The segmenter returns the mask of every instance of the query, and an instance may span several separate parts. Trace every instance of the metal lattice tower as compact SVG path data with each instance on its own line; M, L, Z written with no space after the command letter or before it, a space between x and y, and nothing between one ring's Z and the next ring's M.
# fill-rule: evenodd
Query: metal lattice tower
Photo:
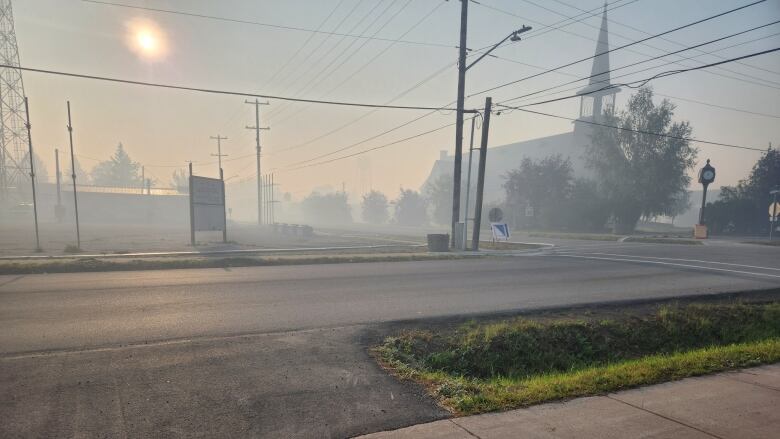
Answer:
M21 70L7 67L0 67L0 201L4 201L13 193L18 194L20 189L29 181L29 158L26 162L28 136L25 126L24 97L24 89ZM0 64L8 66L20 66L19 53L15 31L11 0L0 0Z

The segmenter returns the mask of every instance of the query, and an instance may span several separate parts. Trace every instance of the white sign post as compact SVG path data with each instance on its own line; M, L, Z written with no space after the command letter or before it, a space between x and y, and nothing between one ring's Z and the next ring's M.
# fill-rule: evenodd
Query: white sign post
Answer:
M226 219L225 198L224 181L222 178L222 170L220 170L220 179L209 178L192 175L192 164L190 164L189 187L191 245L195 246L195 231L223 231L223 242L227 242L226 227Z
M491 222L491 229L494 242L499 241L508 241L510 237L510 234L508 226L506 223L499 223Z

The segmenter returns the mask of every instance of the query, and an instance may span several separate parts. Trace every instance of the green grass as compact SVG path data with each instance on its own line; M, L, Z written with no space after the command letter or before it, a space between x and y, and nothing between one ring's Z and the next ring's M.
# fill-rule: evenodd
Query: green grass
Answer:
M346 254L329 256L321 255L309 255L278 257L186 257L127 259L104 259L98 258L60 259L29 261L0 261L0 275L9 274L28 274L86 272L125 271L207 268L222 268L291 265L381 262L393 262L464 259L471 256L451 254L407 253L409 254L400 254L350 255Z
M780 238L779 238L772 241L764 240L766 241L744 241L743 243L747 244L751 244L769 246L780 246Z
M730 369L780 361L780 303L748 304L664 306L649 314L624 316L610 320L564 318L541 321L518 319L488 324L467 324L451 332L410 331L388 339L373 351L380 362L399 377L420 382L446 407L459 415L521 407L542 402L608 392Z
M486 241L479 244L480 249L501 250L532 250L542 248L546 246L538 244L517 243L507 242L498 242Z

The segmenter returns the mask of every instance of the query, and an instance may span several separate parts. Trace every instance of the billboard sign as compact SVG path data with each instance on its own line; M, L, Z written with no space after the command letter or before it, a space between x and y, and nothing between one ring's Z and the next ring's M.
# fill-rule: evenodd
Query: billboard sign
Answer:
M190 195L190 211L191 243L195 246L195 231L223 231L223 241L227 241L226 232L226 216L224 180L197 176L192 175L192 168L190 167L189 189Z

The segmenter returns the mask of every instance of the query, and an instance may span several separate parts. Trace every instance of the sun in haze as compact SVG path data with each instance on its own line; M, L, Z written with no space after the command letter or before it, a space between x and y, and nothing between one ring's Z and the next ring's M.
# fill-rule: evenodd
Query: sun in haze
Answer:
M134 19L126 24L126 43L128 47L142 59L152 61L159 61L165 58L168 52L168 46L167 37L164 31L155 23L146 19Z

